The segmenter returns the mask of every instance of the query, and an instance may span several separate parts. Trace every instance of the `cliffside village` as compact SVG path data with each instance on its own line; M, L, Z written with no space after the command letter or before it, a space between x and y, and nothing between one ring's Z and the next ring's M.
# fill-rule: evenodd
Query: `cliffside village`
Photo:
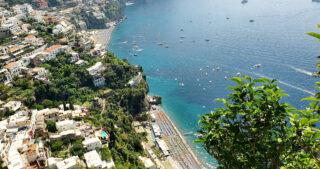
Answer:
M0 112L13 112L13 114L0 122L0 156L4 166L10 169L48 168L57 169L69 169L78 168L82 166L86 168L111 168L115 166L113 159L102 160L100 151L104 147L108 147L108 133L101 128L97 128L88 123L72 120L84 116L89 113L86 107L74 105L72 110L67 107L71 105L62 106L58 108L38 110L32 110L27 108L20 100L2 100L0 103ZM34 7L29 4L18 5L8 8L0 7L0 38L5 40L0 47L0 58L2 66L0 73L0 84L4 84L11 87L14 77L24 77L28 75L50 84L50 80L47 75L49 72L43 67L39 67L39 65L56 58L57 53L64 52L72 54L70 58L70 62L81 65L86 63L86 61L79 59L79 52L73 51L70 44L77 43L87 49L92 56L99 57L103 57L106 52L105 46L95 43L91 36L91 32L84 29L81 31L76 31L76 26L71 24L69 14L66 9L65 11L46 10L48 5L45 0L37 0L37 7ZM86 149L83 160L76 156L68 156L64 158L59 158L53 157L49 147L45 146L47 141L58 141L66 138L75 140L82 139L82 145ZM97 88L106 84L102 75L105 68L101 61L86 70L93 78L93 83ZM50 43L40 32L44 29L49 28L44 25L52 25L52 34L61 36L62 37ZM55 121L57 131L54 133L48 132L47 121ZM146 157L140 157L145 164L147 168L156 168L151 159ZM137 77L133 77L128 84L133 86L141 80L142 77L140 73ZM37 23L46 23L39 26L40 30L32 27L28 20L32 20ZM80 1L92 5L98 5L100 0ZM68 39L71 35L81 37L78 42ZM4 1L0 0L0 5L6 5ZM64 42L69 42L69 45L64 45ZM30 68L31 63L33 68Z

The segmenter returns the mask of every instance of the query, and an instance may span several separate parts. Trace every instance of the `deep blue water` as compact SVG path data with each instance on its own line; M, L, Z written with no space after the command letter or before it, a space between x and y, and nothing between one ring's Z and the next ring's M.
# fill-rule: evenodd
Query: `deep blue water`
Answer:
M183 133L197 130L198 115L207 113L215 107L222 106L213 99L225 97L230 92L224 88L235 84L225 78L235 77L238 72L244 75L249 75L256 78L261 77L275 78L280 80L280 86L291 96L283 100L299 108L305 108L308 104L300 101L303 97L307 97L315 93L314 84L318 80L308 75L316 70L316 56L320 55L320 42L306 35L305 32L320 31L316 26L320 21L320 4L311 0L251 0L243 5L240 0L152 0L148 3L132 5L126 8L126 16L129 18L115 28L108 50L113 50L118 57L127 59L134 64L142 65L147 76L152 95L161 95L163 99L163 106L169 116ZM216 165L215 161L197 145L191 143L196 137L187 135L187 140L205 165L209 168ZM136 48L145 49L142 51L135 51L132 43L136 43ZM169 48L157 44L164 41ZM184 36L183 43L179 42L180 36ZM256 64L262 64L260 68L253 67ZM221 71L215 71L218 66ZM135 52L139 56L132 56ZM209 43L204 39L210 39ZM180 31L181 27L185 31Z

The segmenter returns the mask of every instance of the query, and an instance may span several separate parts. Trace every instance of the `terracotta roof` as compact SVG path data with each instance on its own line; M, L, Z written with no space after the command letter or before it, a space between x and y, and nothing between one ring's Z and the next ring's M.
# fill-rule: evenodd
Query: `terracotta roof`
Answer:
M62 45L55 45L45 50L44 52L50 53L51 51L56 49L62 47Z
M13 66L18 65L18 63L16 62L12 62L4 66L5 69L8 69L12 67Z
M36 37L32 34L28 35L25 39L31 39Z
M9 48L9 50L8 50L10 53L15 51L20 49L19 48L18 46L14 46L14 47Z
M58 40L61 42L66 42L67 40L67 38L65 37Z
M33 144L29 146L27 151L26 154L28 156L36 155L37 153L36 148L37 150L37 148L36 144Z

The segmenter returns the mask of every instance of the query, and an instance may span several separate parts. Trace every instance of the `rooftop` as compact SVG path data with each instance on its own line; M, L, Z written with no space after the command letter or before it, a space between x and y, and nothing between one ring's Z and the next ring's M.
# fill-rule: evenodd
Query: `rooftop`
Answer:
M44 52L49 53L54 50L59 48L63 46L59 44L60 45L55 45L45 50Z
M89 152L88 152L84 154L84 155L88 168L95 167L99 167L99 166L101 167L102 166L102 162L100 157L96 150L94 150Z

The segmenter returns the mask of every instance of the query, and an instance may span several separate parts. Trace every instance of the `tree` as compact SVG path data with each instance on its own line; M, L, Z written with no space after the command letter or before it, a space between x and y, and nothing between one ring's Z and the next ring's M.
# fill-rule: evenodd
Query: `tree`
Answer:
M220 168L278 168L282 167L299 168L315 168L319 163L319 130L315 128L315 123L319 121L319 117L310 109L306 111L298 111L286 103L279 102L283 96L288 96L276 85L276 80L262 79L253 80L246 75L241 78L237 77L230 79L239 84L235 87L228 87L234 92L225 99L216 99L225 105L225 108L218 108L209 114L201 116L200 122L200 132L204 137L197 139L197 143L203 143L205 149L209 154L213 155L220 165ZM263 85L257 86L259 84Z
M79 156L80 157L84 155L84 150L81 140L78 140L74 142L73 145L70 150L71 154L75 156Z
M51 143L51 149L54 153L54 151L58 151L62 150L63 142L61 141L54 141L56 142Z
M103 147L101 153L101 159L104 160L108 161L108 160L112 158L111 152L110 151L107 147Z
M56 122L54 121L47 121L47 128L49 132L55 133L57 130L56 126Z

